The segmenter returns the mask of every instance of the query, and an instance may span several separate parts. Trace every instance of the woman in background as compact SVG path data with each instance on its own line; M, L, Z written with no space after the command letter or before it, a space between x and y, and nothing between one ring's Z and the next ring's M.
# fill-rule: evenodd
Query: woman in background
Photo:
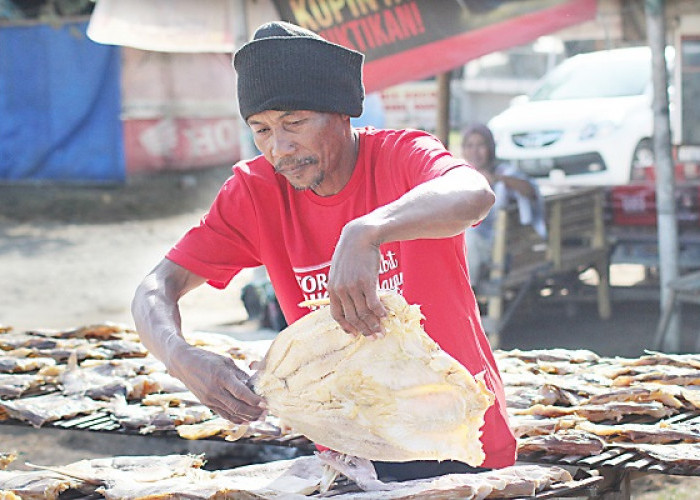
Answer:
M509 162L499 162L496 157L495 139L489 128L483 124L474 124L465 129L462 138L462 154L468 163L486 177L496 195L496 202L485 219L479 224L466 230L467 254L470 279L473 289L477 286L485 265L490 262L495 220L498 209L512 202L518 203L521 224L530 224L543 238L547 237L544 216L544 202L536 183Z

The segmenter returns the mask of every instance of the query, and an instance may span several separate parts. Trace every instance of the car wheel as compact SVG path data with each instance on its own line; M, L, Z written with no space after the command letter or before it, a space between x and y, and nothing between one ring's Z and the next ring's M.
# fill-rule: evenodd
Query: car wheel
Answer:
M633 153L630 174L632 180L641 180L646 179L645 170L654 166L655 159L654 156L653 142L649 139L642 139L637 145Z

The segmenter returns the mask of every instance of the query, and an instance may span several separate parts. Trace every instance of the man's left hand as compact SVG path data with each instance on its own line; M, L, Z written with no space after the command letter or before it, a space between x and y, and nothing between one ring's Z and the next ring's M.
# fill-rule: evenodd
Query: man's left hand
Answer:
M378 275L380 260L379 247L370 240L360 224L353 220L344 228L335 250L331 264L328 287L332 317L337 321L346 332L373 337L383 336L384 332L381 325L381 320L387 313L378 296Z

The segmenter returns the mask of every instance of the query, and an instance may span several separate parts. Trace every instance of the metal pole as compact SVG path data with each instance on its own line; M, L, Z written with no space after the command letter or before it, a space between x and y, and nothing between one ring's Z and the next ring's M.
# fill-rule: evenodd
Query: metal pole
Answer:
M666 39L665 12L665 0L645 0L645 11L648 41L652 54L652 66L654 125L654 145L656 176L656 193L661 291L660 305L662 316L668 307L673 308L663 348L667 351L677 351L680 347L680 312L672 300L667 300L670 296L669 282L678 277L678 237L675 196L675 182L674 163L672 157L669 112L669 102L667 86L667 69L665 57Z

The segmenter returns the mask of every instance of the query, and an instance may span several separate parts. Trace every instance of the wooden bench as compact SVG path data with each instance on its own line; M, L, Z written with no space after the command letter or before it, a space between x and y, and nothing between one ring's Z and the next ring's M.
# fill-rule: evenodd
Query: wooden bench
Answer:
M601 318L608 319L611 314L609 275L609 251L606 239L604 220L604 192L598 188L562 188L545 195L546 219L548 238L544 240L528 225L521 225L517 205L513 204L499 210L496 219L491 261L485 277L480 280L476 290L477 298L487 306L482 320L492 343L497 347L500 334L522 300L532 287L547 278L568 273L579 273L592 267L598 272L597 297L598 311Z

